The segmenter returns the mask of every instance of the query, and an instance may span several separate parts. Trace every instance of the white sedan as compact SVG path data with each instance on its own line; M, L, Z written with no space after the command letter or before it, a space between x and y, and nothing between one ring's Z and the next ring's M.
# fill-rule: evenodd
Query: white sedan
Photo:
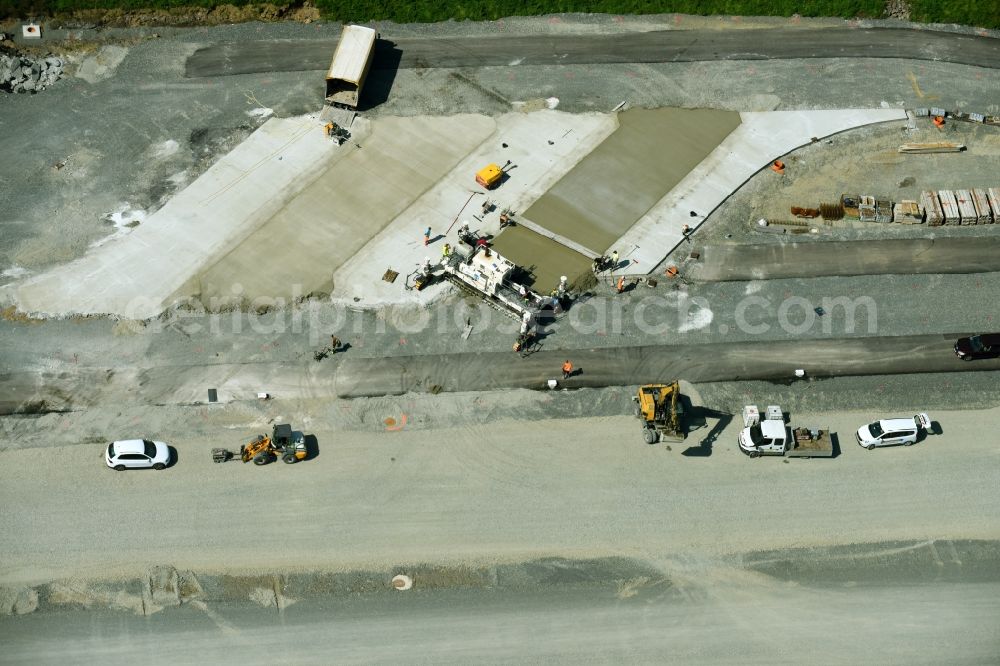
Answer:
M168 446L163 442L140 439L115 441L109 444L105 452L105 460L108 467L118 471L123 471L127 469L148 468L159 470L165 469L170 460L170 451Z

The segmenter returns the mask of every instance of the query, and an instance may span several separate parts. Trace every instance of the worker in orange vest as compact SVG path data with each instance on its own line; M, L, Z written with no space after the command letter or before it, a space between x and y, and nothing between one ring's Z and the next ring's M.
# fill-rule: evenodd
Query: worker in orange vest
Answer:
M565 381L567 379L573 374L573 364L567 359L562 366L563 377Z
M624 292L625 280L624 276L621 276L618 281L616 287L617 293L621 294Z

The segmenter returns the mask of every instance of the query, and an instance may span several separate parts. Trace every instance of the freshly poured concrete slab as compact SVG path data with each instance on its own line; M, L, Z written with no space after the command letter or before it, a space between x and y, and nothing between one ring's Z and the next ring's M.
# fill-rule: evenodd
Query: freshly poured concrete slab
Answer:
M195 293L200 293L203 304L220 303L233 296L248 300L287 299L318 292L331 293L334 272L488 137L494 133L496 126L492 118L479 115L461 115L446 117L387 117L373 122L370 135L356 149L354 140L344 145L352 150L341 160L326 168L321 175L230 251L198 273ZM423 222L405 218L396 239L397 247L370 259L379 277L402 247L422 244ZM343 279L351 283L360 277L348 274Z
M524 213L525 218L600 254L642 217L741 124L739 114L729 111L667 108L663 109L632 109L619 114L619 128Z
M405 277L419 267L426 257L438 263L444 243L458 246L457 232L463 221L467 221L471 229L485 235L498 235L500 211L506 207L519 212L535 201L616 129L616 116L608 114L571 114L550 110L528 113L511 113L496 118L496 132L473 150L433 187L417 199L370 242L334 272L333 300L362 307L405 302L426 303L442 294L437 285L420 292L404 290ZM508 159L516 166L509 170L509 176L497 189L487 192L474 182L474 173L492 161L503 166ZM381 278L388 267L400 274L394 283L383 282ZM482 203L488 199L494 201L497 207L489 214L482 214ZM427 227L431 228L432 243L425 248L421 236ZM546 262L546 269L560 275L562 263ZM565 253L562 247L552 249L559 257Z
M558 286L561 276L566 275L570 283L591 270L592 260L585 256L553 240L540 235L524 227L518 226L506 229L494 240L494 246L497 252L532 274L534 281L531 286L539 293L547 294Z
M126 236L93 249L82 258L3 289L2 296L23 311L55 315L74 314L113 314L140 319L156 316L169 304L169 297L211 259L223 253L274 214L333 161L347 153L348 146L338 147L324 136L322 125L312 116L270 120Z
M623 271L630 274L645 274L653 269L684 240L682 231L685 223L695 230L712 211L756 173L784 155L811 142L813 138L821 138L857 127L875 123L907 120L904 109L845 109L841 110L754 112L741 113L742 123L673 189L619 239L605 246L609 250L618 249L621 257L630 261Z

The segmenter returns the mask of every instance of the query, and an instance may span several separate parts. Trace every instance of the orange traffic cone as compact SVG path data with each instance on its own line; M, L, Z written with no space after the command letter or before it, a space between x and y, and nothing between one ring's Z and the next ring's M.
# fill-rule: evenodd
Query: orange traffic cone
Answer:
M779 160L775 160L771 165L771 169L775 172L779 174L784 174L785 168L784 163Z
M940 116L935 116L933 120L934 125L938 128L942 128L944 126L945 122L945 121L944 117Z

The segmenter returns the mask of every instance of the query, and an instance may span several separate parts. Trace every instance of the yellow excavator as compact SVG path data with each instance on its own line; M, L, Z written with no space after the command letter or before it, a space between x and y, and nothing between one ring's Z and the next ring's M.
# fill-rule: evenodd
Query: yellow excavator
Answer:
M679 382L675 381L670 384L649 384L640 386L633 399L636 403L635 415L642 423L644 440L650 445L662 440L683 441L686 435L684 424Z

